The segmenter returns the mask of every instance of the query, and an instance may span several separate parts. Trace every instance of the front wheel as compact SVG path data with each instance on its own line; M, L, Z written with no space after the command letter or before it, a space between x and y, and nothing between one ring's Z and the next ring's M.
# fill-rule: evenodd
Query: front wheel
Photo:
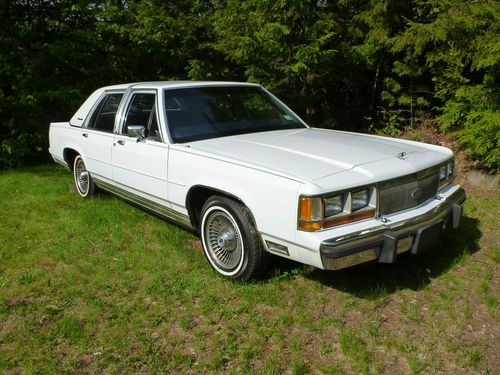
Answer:
M74 177L76 189L82 197L87 197L93 195L95 190L95 184L86 168L85 164L81 156L77 155L74 161L73 171L74 173Z
M248 208L234 201L224 197L214 196L207 200L202 210L200 232L205 255L212 267L221 275L240 280L249 280L257 277L267 269L269 255L263 248L262 243L254 225Z

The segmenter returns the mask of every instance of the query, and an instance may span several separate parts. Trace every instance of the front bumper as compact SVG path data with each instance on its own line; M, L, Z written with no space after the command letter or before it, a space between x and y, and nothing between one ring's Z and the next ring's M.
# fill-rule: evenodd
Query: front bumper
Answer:
M363 231L348 234L322 241L320 245L321 262L325 270L335 270L370 261L377 260L382 263L394 263L397 254L409 251L413 254L417 254L429 247L438 237L442 229L450 225L454 228L458 227L462 214L462 204L466 198L464 189L460 187L452 195L442 199L442 202L431 210L421 215L412 217L406 220L393 223L387 222Z

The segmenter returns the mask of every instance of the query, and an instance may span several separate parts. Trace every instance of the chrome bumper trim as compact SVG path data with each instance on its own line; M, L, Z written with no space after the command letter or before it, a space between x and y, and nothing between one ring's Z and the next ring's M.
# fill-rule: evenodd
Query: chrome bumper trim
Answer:
M320 252L323 268L329 270L334 270L343 268L377 259L381 262L394 262L396 254L408 251L412 248L414 234L419 230L444 221L451 216L451 223L454 228L458 227L462 212L461 205L466 199L464 188L460 188L433 209L421 215L395 223L383 223L364 231L352 233L323 241L320 246ZM393 248L392 256L387 256L386 248Z

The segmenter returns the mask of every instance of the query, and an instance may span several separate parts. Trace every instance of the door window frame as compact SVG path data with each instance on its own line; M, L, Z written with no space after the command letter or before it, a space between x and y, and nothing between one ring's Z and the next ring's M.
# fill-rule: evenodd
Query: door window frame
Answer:
M125 90L108 90L103 92L95 102L92 107L85 119L82 128L92 131L96 131L101 133L110 134L114 134L115 132L118 116L120 112L124 98L125 98L126 94ZM115 114L114 125L112 131L106 131L106 130L89 127L89 124L96 111L101 109L103 101L111 94L121 94L122 96L120 103Z
M158 102L159 98L158 91L155 89L131 89L127 94L125 98L122 100L117 116L118 121L115 125L115 134L118 135L129 138L127 134L122 134L122 130L124 125L125 125L127 113L132 100L135 94L151 94L155 95L155 111L156 119L161 140L157 140L145 138L147 142L166 143L163 129L161 119L160 120L159 107L160 107Z

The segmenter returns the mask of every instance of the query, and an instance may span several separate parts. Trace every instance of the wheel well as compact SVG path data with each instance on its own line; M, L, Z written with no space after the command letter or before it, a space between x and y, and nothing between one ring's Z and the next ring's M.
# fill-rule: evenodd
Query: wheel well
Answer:
M73 171L73 167L74 161L77 155L79 155L79 153L75 150L70 148L66 148L65 150L64 148L63 155L64 159L68 165L69 169Z
M232 195L222 191L204 186L196 186L191 188L187 195L186 202L186 207L193 227L197 230L199 229L199 225L201 213L203 206L208 199L212 196L216 195L225 197L231 199L240 203L244 204L240 199Z

